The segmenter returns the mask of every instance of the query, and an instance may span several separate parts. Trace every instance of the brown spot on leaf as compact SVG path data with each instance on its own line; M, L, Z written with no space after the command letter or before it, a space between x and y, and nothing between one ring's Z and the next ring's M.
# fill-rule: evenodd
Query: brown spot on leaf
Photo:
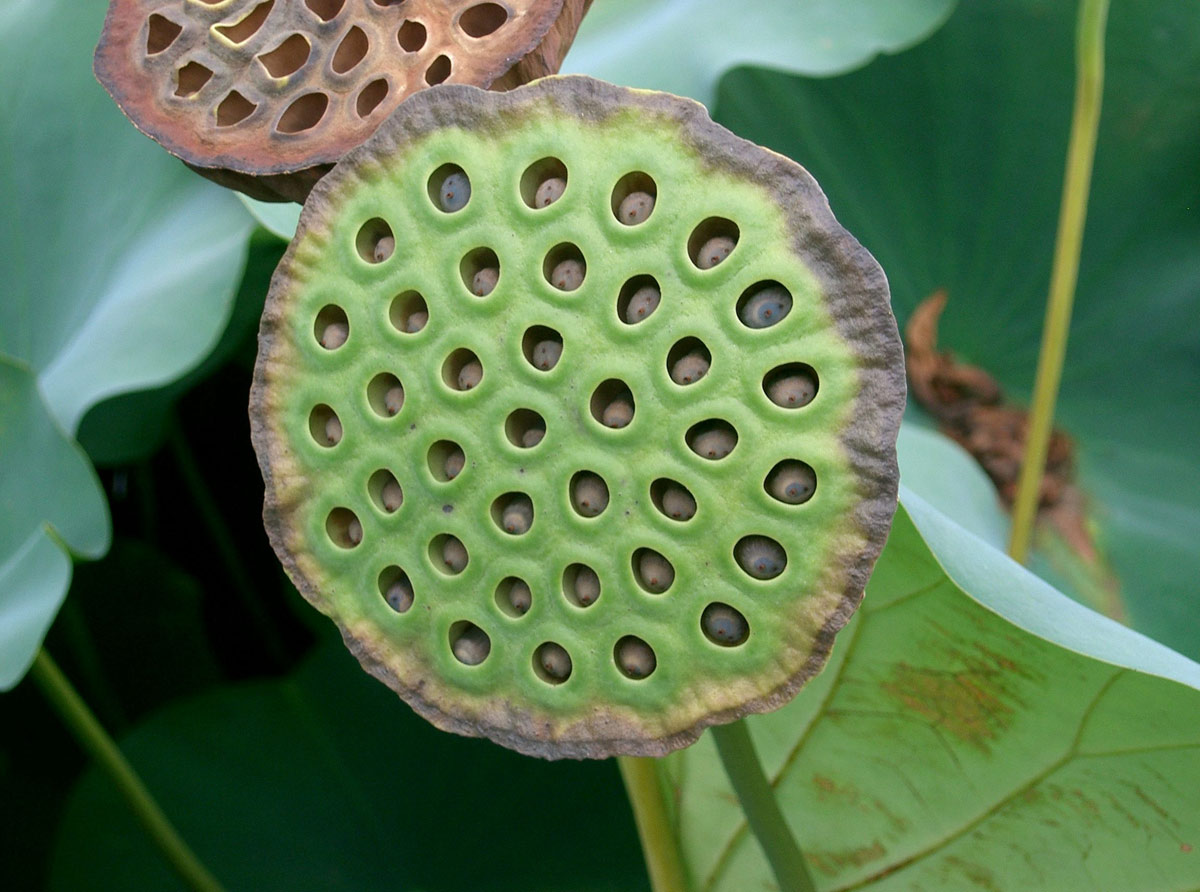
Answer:
M807 859L820 871L829 876L833 876L849 868L859 868L885 857L886 851L883 845L878 839L870 846L841 850L806 850Z
M1015 711L1006 701L1002 674L973 667L950 670L916 667L902 661L894 667L891 678L881 685L884 692L905 707L921 715L952 736L987 752L989 744L1011 725Z

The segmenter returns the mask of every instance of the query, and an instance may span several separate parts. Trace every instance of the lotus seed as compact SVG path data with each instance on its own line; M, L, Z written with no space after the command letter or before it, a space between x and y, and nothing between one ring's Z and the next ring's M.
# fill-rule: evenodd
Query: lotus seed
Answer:
M325 434L326 440L329 446L333 446L338 444L342 438L343 434L343 428L339 419L336 415L332 415L326 420L325 427Z
M501 523L504 530L508 533L514 535L521 535L528 531L532 523L533 517L533 506L531 501L527 496L519 495L509 500L502 510Z
M562 343L556 340L543 340L536 344L532 353L532 361L534 366L540 370L547 371L553 368L557 363L561 355L563 347Z
M566 186L566 181L558 177L554 177L543 181L538 188L535 197L535 206L540 208L547 206L558 200L564 193Z
M363 529L360 521L356 518L352 518L347 524L346 533L346 538L351 546L356 546L361 543L363 536Z
M447 480L454 480L463 469L465 465L465 456L463 451L460 446L455 445L448 453L445 459L444 468Z
M667 590L673 582L675 576L673 567L666 558L654 551L644 551L638 562L638 573L639 579L644 588L653 593L661 593Z
M689 520L694 516L697 506L694 498L687 490L676 484L669 484L662 493L662 510L672 519L683 521Z
M452 644L452 651L455 657L465 665L472 666L482 663L490 653L490 639L483 630L474 625L470 625L459 634Z
M574 581L574 587L575 599L580 606L588 607L597 600L600 594L600 581L595 571L586 566L579 566Z
M635 225L645 221L650 215L655 205L655 198L647 192L635 191L626 196L620 203L618 211L618 220L627 225Z
M617 397L604 409L601 420L605 426L616 429L623 428L631 422L634 414L634 407L631 394L627 391Z
M710 367L710 361L701 350L692 350L677 360L671 368L670 375L675 384L688 385L696 382L706 374Z
M714 603L707 606L702 615L701 620L702 629L709 639L722 646L735 646L745 641L749 633L749 628L744 616L733 608L723 604Z
M401 574L399 578L388 587L385 598L390 607L398 613L405 613L411 606L414 599L414 593L410 582L405 574Z
M380 263L387 259L394 253L395 243L394 237L390 236L382 236L376 243L373 250L373 259L375 263Z
M522 446L526 448L531 448L541 442L545 435L545 428L540 426L533 426L528 429L522 434L521 441Z
M573 291L580 287L584 278L585 267L579 260L567 259L559 262L553 269L550 280L552 285L563 291Z
M711 269L726 259L735 247L734 240L726 236L715 236L704 243L696 259L696 265L703 270Z
M402 409L405 397L403 387L397 384L390 387L386 392L384 398L384 403L385 409L389 415L394 416Z
M548 641L538 649L537 659L542 669L550 679L557 681L564 681L570 676L572 669L572 662L568 653L559 645Z
M781 464L769 477L767 483L767 490L774 498L789 504L799 504L807 501L813 495L816 485L815 472L803 462L789 461Z
M605 482L598 475L590 473L583 473L576 478L572 491L572 502L577 512L586 517L595 517L602 513L608 505L609 499L609 493Z
M471 193L470 181L463 172L453 172L443 180L440 191L440 198L442 209L448 212L454 212L462 209L468 203Z
M380 498L382 504L385 510L390 513L396 511L403 504L403 494L402 489L399 484L395 479L390 479L383 487L381 491Z
M776 324L788 314L792 307L792 297L782 286L770 286L758 292L743 305L739 313L740 320L749 328L760 329Z
M490 294L496 286L499 274L499 270L494 267L484 267L475 273L472 282L472 290L475 295L481 297Z
M511 583L508 592L508 599L510 604L514 611L520 615L524 614L530 609L532 600L530 588L523 580L517 579Z
M805 373L797 373L779 377L768 384L767 395L775 404L785 408L798 408L806 405L812 401L816 392L816 385L811 376Z
M447 569L453 574L461 573L468 563L468 554L462 542L457 537L449 536L444 540L442 551L443 561Z
M457 381L459 390L464 391L470 390L479 384L482 378L483 372L481 362L477 359L472 359L463 365L458 374Z
M405 326L405 333L416 333L422 330L428 322L428 311L414 311L409 316Z
M349 330L348 324L344 322L334 322L326 325L320 339L320 344L328 350L332 350L336 349L344 344L348 338Z
M625 312L625 321L629 324L636 324L652 314L659 305L661 297L660 291L655 286L643 286L633 293Z
M690 445L694 452L706 459L716 460L726 457L733 449L737 441L736 435L732 430L724 428L715 428L705 431L694 437Z
M654 652L646 642L634 637L626 637L619 641L616 650L616 660L623 673L632 679L642 679L653 673L656 667L656 658Z
M746 573L755 579L771 579L782 573L786 565L786 555L781 545L773 540L763 536L750 536L741 540L735 550L735 556L739 564Z

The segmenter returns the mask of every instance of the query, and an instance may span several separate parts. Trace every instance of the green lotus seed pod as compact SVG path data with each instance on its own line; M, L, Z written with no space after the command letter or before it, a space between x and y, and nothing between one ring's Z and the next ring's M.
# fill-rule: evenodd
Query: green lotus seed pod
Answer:
M551 274L550 281L557 289L564 291L573 291L579 288L583 281L585 273L585 266L577 259L565 259L556 264Z
M545 371L552 369L557 364L562 353L562 343L554 340L542 340L533 349L533 365L539 369Z
M573 506L578 513L586 517L594 517L599 515L607 508L609 501L609 492L604 480L594 473L585 472L575 476L572 486L571 496Z
M776 378L769 383L766 389L767 395L775 404L785 408L798 408L809 404L816 395L816 384L808 374L798 373Z
M690 351L676 361L670 371L670 376L675 383L681 385L688 385L696 382L708 372L710 365L709 360L699 351Z
M735 243L733 239L727 236L715 236L705 242L697 255L696 264L701 270L708 270L723 262L728 257L735 247Z
M329 446L337 445L342 440L343 434L343 428L339 418L335 414L327 419L324 426L324 430L326 441Z
M424 311L415 311L409 315L405 328L405 332L411 334L419 332L425 327L428 322L428 312Z
M440 201L442 209L448 212L456 212L465 207L470 198L471 188L469 180L465 173L455 172L447 176L442 183L439 193Z
M546 207L559 199L565 191L566 181L558 177L552 177L541 183L535 194L535 205L539 208Z
M349 329L347 324L343 322L335 322L327 325L324 330L320 340L321 345L329 350L334 350L343 345L348 338L349 333Z
M747 574L757 579L771 579L783 572L787 562L786 555L781 545L772 539L760 536L749 536L739 541L735 549L735 557L738 563Z
M389 415L396 415L403 408L404 402L404 391L402 385L394 385L385 392L384 401L385 409Z
M526 533L532 524L534 513L533 505L528 496L518 495L511 498L505 505L502 511L501 520L502 527L508 534L519 535Z
M414 600L414 593L410 582L406 574L401 573L399 577L389 585L385 597L389 606L398 613L403 613L410 609Z
M739 310L739 318L747 327L755 329L766 328L779 322L790 312L792 305L792 297L782 286L770 286L760 291L748 300Z
M654 208L655 200L649 193L637 191L629 194L620 203L617 216L620 221L627 225L634 225L644 222L650 215Z
M394 253L395 245L395 241L393 236L382 236L376 243L373 249L373 258L375 263L380 263L388 259Z
M380 499L385 510L389 512L394 512L400 508L403 503L403 492L401 487L395 479L390 479L383 487L380 494Z
M821 190L801 167L717 127L695 102L574 77L550 78L501 94L445 83L406 100L365 145L346 156L312 191L264 307L251 405L252 432L265 484L264 516L272 544L302 595L334 620L362 665L438 726L544 757L661 756L695 741L709 725L781 707L826 663L835 635L854 611L890 527L898 481L894 443L905 401L902 353L882 270L836 221ZM784 322L752 330L741 319L747 302L777 284L793 304ZM820 476L820 492L798 505L773 495L788 463L802 460ZM474 196L458 216L446 216L438 197L444 166L468 171ZM608 504L597 518L580 517L574 483L581 468L605 481ZM776 380L807 375L815 398L793 413L769 398ZM664 200L640 226L618 221L620 202L635 190ZM567 258L587 258L586 279L574 293L554 290L548 275ZM696 389L684 391L669 373L693 349L711 365ZM502 528L508 500L519 492L536 511L523 534ZM737 244L716 270L704 270L695 258L718 235ZM553 176L570 184L551 211L534 208L537 188ZM536 367L533 350L546 339L570 344L548 374ZM343 322L352 336L333 352L317 343L327 324ZM382 264L368 263L378 238L393 235L405 245ZM482 376L472 391L459 392L458 376L474 359ZM330 449L324 429L331 416L346 426L341 442ZM386 394L403 380L404 407L392 418ZM755 536L775 543L762 558L740 543ZM389 515L390 486L384 470L402 490L403 504ZM429 313L420 335L404 334L415 312ZM407 584L388 600L403 568Z
M483 373L482 365L476 358L464 364L458 373L457 380L458 389L464 391L470 390L479 384L482 379Z
M768 493L778 500L790 504L800 504L809 500L815 491L816 485L815 473L811 467L799 461L785 461L776 466L767 478L765 487Z

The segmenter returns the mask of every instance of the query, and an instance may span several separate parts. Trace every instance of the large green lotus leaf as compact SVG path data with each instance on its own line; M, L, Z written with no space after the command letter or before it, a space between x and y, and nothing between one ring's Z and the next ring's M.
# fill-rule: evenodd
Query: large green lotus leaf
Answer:
M641 853L614 762L546 762L525 758L486 742L444 735L399 702L394 694L364 673L333 635L289 678L227 687L163 709L120 741L123 749L197 853L230 890L333 892L420 890L427 892L638 892L647 888ZM49 888L69 892L134 892L184 889L122 806L107 778L92 770L76 787L61 823Z
M878 54L896 52L925 38L944 22L958 0L743 0L735 4L713 0L605 0L594 4L583 22L562 71L589 75L629 86L661 90L697 99L711 106L720 74L737 65L752 64L815 75L833 75L864 65Z
M718 116L728 127L801 161L821 181L840 220L875 254L887 272L901 325L916 304L940 287L950 298L940 326L940 345L995 374L1015 398L1025 399L1031 388L1048 284L1073 94L1073 4L1049 0L965 0L944 28L922 46L836 80L816 81L758 71L735 72L723 82ZM1194 5L1165 0L1112 5L1104 102L1076 306L1057 420L1077 441L1080 481L1087 494L1098 544L1118 573L1130 621L1139 629L1191 655L1200 655L1200 464L1196 460L1200 431L1195 384L1200 375L1200 216L1195 212L1200 193L1200 36Z
M1196 888L1200 880L1200 814L1195 801L1200 775L1200 665L1070 600L902 488L902 506L859 613L840 634L830 664L792 703L775 713L746 720L777 797L806 856L818 889L923 890L1158 890ZM664 778L677 795L677 828L697 892L773 888L771 874L730 788L708 734L696 746L666 759Z
M21 678L66 589L65 557L50 556L49 541L89 557L104 553L110 535L107 508L89 465L72 438L82 415L93 402L115 393L157 385L177 377L200 359L222 331L242 262L251 220L235 200L197 178L130 127L91 76L90 56L105 11L103 2L29 1L6 5L0 23L0 187L0 268L5 272L0 292L0 430L4 439L3 507L14 512L0 524L0 565L20 589L6 587L0 603L0 691Z

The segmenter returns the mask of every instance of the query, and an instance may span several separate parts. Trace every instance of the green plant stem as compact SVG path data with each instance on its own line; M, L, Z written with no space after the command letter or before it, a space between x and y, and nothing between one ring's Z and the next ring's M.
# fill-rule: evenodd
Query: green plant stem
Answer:
M687 892L687 883L679 851L671 828L656 771L656 760L649 758L618 757L617 761L632 808L648 871L653 892Z
M178 834L129 763L43 647L38 653L31 669L31 675L82 746L110 777L139 821L179 876L196 892L222 892L222 887L203 865Z
M764 852L782 892L814 892L814 886L800 849L792 836L759 760L745 722L741 720L726 725L711 728L723 765L737 794L748 823Z
M1059 221L1045 321L1024 455L1013 512L1013 523L1009 546L1009 555L1024 564L1032 538L1068 338L1071 313L1076 285L1103 91L1104 37L1109 0L1081 0L1076 33L1076 89Z

